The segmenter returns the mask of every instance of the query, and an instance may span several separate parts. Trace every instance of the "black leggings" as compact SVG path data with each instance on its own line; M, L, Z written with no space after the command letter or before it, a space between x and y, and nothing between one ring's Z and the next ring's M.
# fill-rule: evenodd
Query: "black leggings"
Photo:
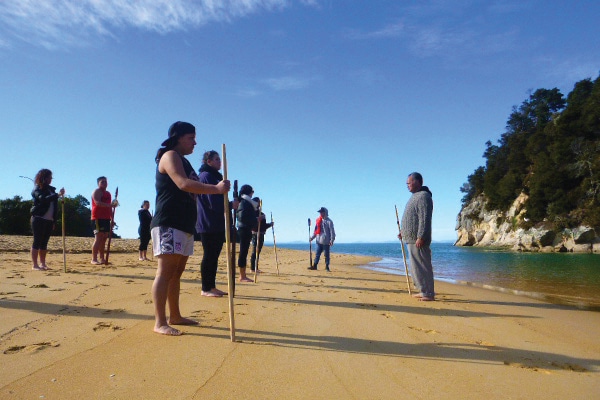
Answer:
M252 232L250 229L238 228L239 242L238 267L245 268L247 263L247 258L250 245L252 237Z
M54 225L54 221L49 220L39 217L31 217L31 226L33 234L33 243L32 248L38 250L47 250L47 245L53 229Z
M141 232L140 235L140 241L139 250L142 251L146 251L148 247L151 237L150 231L146 232Z
M225 232L220 232L218 233L201 233L200 238L203 249L203 257L201 263L202 291L206 292L216 287L216 277L218 266L218 261L225 239Z

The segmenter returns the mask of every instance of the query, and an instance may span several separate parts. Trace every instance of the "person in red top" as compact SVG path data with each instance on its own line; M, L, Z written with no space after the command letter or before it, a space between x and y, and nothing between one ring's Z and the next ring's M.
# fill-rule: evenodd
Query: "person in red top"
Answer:
M106 190L108 185L106 177L102 176L97 179L98 188L96 188L92 194L92 210L91 214L92 228L95 238L92 250L92 259L91 264L100 265L105 263L104 256L106 242L110 233L110 229L112 213L112 208L118 205L117 201L111 201L111 194Z

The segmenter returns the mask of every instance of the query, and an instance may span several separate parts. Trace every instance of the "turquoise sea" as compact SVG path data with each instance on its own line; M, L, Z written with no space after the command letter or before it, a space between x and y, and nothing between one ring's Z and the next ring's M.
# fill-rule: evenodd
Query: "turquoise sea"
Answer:
M489 249L465 247L456 247L451 243L432 243L432 254L435 279L457 284L471 285L540 299L549 302L574 305L581 308L600 310L600 254L544 253L526 253ZM379 257L378 261L363 267L387 273L401 275L405 275L400 243L335 243L331 252ZM295 244L278 244L278 247L303 250L308 250L308 244Z

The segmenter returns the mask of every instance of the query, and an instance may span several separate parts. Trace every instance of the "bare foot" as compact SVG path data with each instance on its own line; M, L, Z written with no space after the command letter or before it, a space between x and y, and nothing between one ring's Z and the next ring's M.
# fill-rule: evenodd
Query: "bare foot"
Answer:
M199 325L199 322L194 320L182 317L181 318L176 320L172 319L169 319L169 324L174 325Z
M96 265L100 265L104 263L96 260L92 260L91 263L91 264Z
M46 265L41 265L40 267L41 269L46 271L47 270L51 270L51 268L50 268Z
M174 336L179 336L183 334L183 332L169 326L170 325L166 325L164 326L156 327L154 328L154 332L165 335Z
M212 291L219 294L223 296L226 295L228 295L228 293L220 290L216 288L214 288L210 290Z
M251 279L246 277L242 278L241 277L239 281L242 282L255 282Z
M412 297L417 298L421 298L424 296L420 293L416 293L418 294L413 294Z
M214 289L210 290L212 291L202 291L201 294L202 296L211 297L222 297L223 295L219 293L213 291Z
M41 267L37 265L35 265L32 267L32 271L33 270L43 271L44 269Z
M435 301L435 298L434 297L430 297L422 296L423 297L419 298L419 301Z

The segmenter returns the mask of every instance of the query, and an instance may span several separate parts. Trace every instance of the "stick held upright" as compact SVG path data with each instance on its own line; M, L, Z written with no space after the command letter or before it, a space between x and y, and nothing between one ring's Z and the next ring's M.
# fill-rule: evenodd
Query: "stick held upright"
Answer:
M310 268L313 268L312 254L312 250L311 231L311 220L312 219L308 218L308 230L309 248L309 264Z
M110 223L110 227L108 240L107 247L105 262L105 266L109 264L109 259L111 242L113 234L114 226L114 220L115 216L116 206L115 206L113 207L112 208L112 213ZM118 195L118 187L116 187L114 201L117 201Z
M396 219L399 233L399 237L401 245L402 251L403 259L405 270L407 286L409 295L412 295L411 289L410 287L409 276L406 258L405 249L402 237L401 236L401 231L399 219L397 206L395 204Z
M65 212L65 198L63 193L61 204L62 202L62 237L63 259L63 266L65 274L67 272L66 261L66 250L65 239L66 233Z
M231 255L231 240L230 236L231 230L231 215L229 205L228 193L223 194L224 202L225 226L226 254L227 265L228 287L229 318L230 324L230 338L233 343L235 340L235 330L233 293L235 284L234 279L234 269L235 267L232 262ZM228 180L228 173L226 153L226 145L222 143L222 154L221 154L223 169L223 174L224 180Z
M274 222L272 212L271 213L271 226L273 237L274 250L275 254L276 262L277 275L279 276L279 272L278 259L276 243L276 238L274 228Z

